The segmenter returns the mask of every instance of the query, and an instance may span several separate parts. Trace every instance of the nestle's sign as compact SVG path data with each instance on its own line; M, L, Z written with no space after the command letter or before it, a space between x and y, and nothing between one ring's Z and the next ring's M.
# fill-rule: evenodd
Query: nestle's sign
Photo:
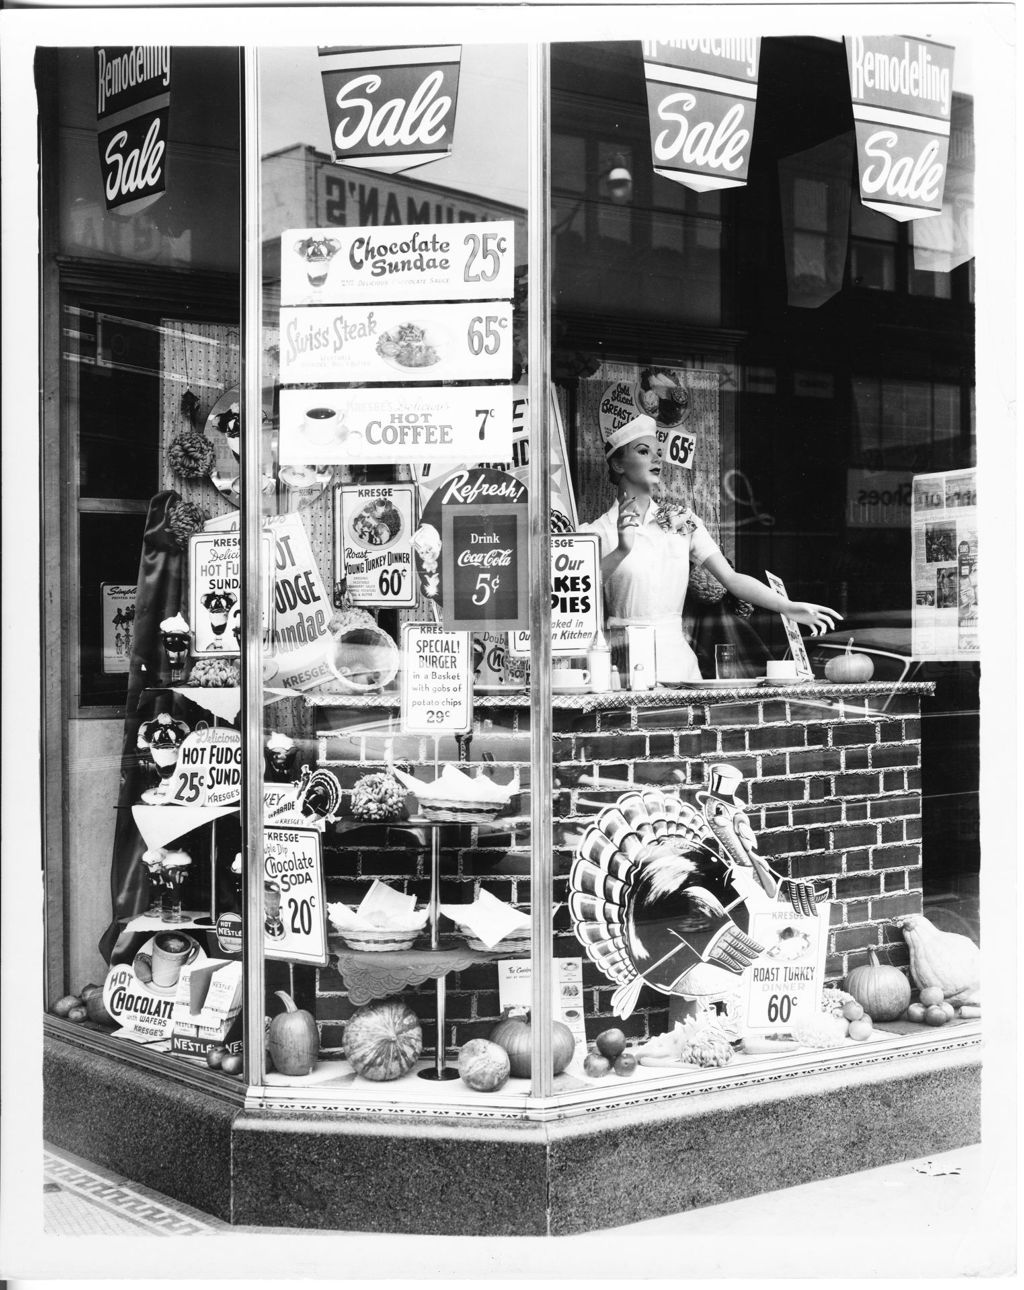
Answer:
M431 47L412 49L353 50L346 48L320 48L320 69L335 161L351 166L392 173L445 157L452 149L461 55L460 47Z
M907 36L872 37L846 37L846 51L857 142L862 203L902 222L935 214L942 209L949 149L949 126L953 87L953 48Z
M105 207L126 215L140 211L157 200L165 192L171 75L171 48L164 46L136 46L128 47L99 47L95 51L97 138Z
M738 187L746 183L755 115L760 41L755 36L642 41L652 155L655 172L700 192Z

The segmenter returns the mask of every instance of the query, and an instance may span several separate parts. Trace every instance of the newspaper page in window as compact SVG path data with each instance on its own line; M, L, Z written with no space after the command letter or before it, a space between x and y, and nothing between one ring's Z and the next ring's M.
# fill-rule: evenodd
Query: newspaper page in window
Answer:
M912 650L914 657L953 660L973 659L979 657L978 542L976 472L973 468L915 476L913 482L912 521Z

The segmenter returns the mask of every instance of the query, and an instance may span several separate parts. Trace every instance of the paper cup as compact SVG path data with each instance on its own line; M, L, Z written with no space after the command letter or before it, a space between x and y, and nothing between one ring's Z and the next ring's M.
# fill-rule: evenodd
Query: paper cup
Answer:
M768 661L766 667L766 676L769 681L791 681L797 679L797 666L795 660L785 660L783 661Z

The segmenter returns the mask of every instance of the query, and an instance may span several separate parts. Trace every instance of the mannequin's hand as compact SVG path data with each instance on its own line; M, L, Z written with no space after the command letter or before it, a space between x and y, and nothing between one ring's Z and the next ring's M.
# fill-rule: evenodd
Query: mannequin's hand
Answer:
M842 615L833 609L823 606L806 602L793 602L792 608L786 611L786 616L803 625L811 628L811 634L816 636L834 630L838 621L842 621Z
M628 553L632 550L634 543L637 529L640 523L639 509L636 498L620 499L617 518L618 548L621 552Z

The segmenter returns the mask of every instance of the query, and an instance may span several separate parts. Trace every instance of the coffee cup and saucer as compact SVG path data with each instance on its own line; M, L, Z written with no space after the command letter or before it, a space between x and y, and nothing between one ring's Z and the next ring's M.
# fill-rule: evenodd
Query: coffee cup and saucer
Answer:
M552 672L552 693L566 695L585 693L590 692L591 675L588 669L559 668Z
M325 403L317 403L307 409L303 419L303 430L307 440L311 443L324 446L330 445L343 441L345 436L345 422L339 410Z

